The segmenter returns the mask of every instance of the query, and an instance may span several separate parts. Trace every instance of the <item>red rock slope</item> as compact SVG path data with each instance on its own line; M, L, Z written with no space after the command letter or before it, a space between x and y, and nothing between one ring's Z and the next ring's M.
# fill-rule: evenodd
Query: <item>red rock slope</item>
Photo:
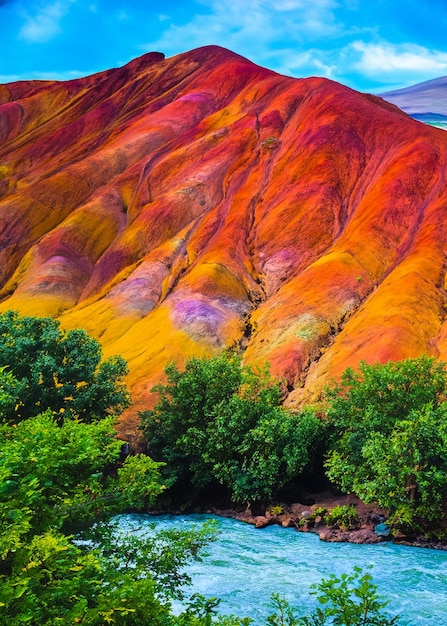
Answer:
M326 380L362 359L386 361L430 353L447 360L446 290L447 218L447 133L412 120L392 105L321 78L298 80L277 75L223 49L209 46L168 59L157 53L147 54L123 67L69 82L23 82L0 86L0 310L13 308L29 314L58 316L65 327L84 327L101 340L106 355L120 353L130 362L130 383L140 407L168 360L211 353L233 344L240 346L247 362L270 362L273 374L287 378L291 403L316 394Z

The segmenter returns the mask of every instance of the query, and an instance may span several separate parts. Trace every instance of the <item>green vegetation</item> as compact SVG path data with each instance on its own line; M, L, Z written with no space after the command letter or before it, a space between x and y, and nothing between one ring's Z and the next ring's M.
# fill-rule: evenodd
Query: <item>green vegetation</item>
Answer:
M122 442L115 437L114 417L106 414L127 404L128 394L121 380L126 368L121 358L100 363L99 345L82 331L60 332L56 323L46 319L22 318L13 313L1 316L0 353L4 364L0 368L0 606L0 623L10 625L49 626L82 624L92 626L107 624L125 625L170 626L177 623L171 612L170 599L181 597L181 585L189 581L183 570L186 563L200 557L201 550L215 536L211 527L189 532L173 532L147 537L132 535L116 537L117 531L110 522L111 516L128 509L138 509L152 503L164 488L159 472L160 464L141 454L121 459Z
M267 619L268 626L321 626L325 625L340 626L391 626L398 623L398 616L390 618L382 611L388 603L379 597L377 587L372 581L371 575L364 572L356 566L351 574L343 574L339 577L332 575L328 578L313 586L314 590L313 594L324 608L319 607L309 616L298 617L285 600L276 594L272 596L272 603L276 612Z
M316 464L325 426L309 409L299 414L291 414L281 406L281 396L279 384L271 379L267 371L257 372L242 364L238 357L223 355L211 359L189 359L182 373L174 363L165 368L167 382L154 388L159 394L159 400L154 409L141 414L143 428L148 441L149 454L156 460L167 463L163 473L166 482L176 494L186 493L191 497L198 497L205 489L218 483L224 486L235 502L268 502L285 486Z
M261 142L261 147L266 150L272 150L278 147L278 141L277 137L271 136L270 136Z
M9 402L1 407L3 420L13 424L49 409L62 419L68 417L91 421L102 418L111 413L118 414L128 405L130 399L123 380L128 367L122 357L113 357L101 362L101 347L98 341L92 338L83 330L79 329L63 332L57 321L47 318L20 316L15 312L0 313L0 367L6 367L14 379L13 385L3 382L11 396Z
M357 528L359 525L359 518L355 507L351 505L341 505L333 508L324 515L324 521L327 525L341 528L343 530L351 530Z
M183 597L183 585L189 581L183 567L192 559L198 559L216 532L209 526L196 531L122 535L111 519L119 512L149 508L169 490L173 502L196 501L218 486L235 502L271 504L282 488L298 488L302 480L319 472L324 453L328 477L344 491L354 493L367 502L375 501L390 511L390 523L394 529L428 534L439 532L447 490L447 376L444 364L427 357L382 365L361 365L358 371L349 370L326 392L326 419L309 408L293 414L282 406L281 386L267 373L242 365L240 358L225 354L211 359L189 359L183 372L173 363L166 368L166 382L154 388L160 396L155 407L141 415L150 455L122 456L122 442L116 438L115 419L130 401L123 379L128 367L120 357L101 361L100 344L81 330L63 332L55 320L19 316L16 312L0 314L0 624L37 626L127 624L166 626L248 626L250 618L217 617L218 600L192 595L180 616L172 613L170 601ZM315 626L325 624L387 626L398 622L383 615L384 605L369 575L356 570L351 574L330 577L316 586L314 593L319 605L312 615L298 617L284 599L273 596L274 613L266 620L269 626ZM306 522L323 515L326 523L349 529L359 524L355 507L340 506L329 511L319 509ZM269 510L280 513L280 504Z
M126 508L140 506L148 495L153 500L162 490L157 464L148 457L128 457L121 467L117 467L122 443L116 437L112 418L107 418L96 423L89 424L68 420L60 426L48 412L24 421L17 426L1 425L0 430L2 452L0 460L0 545L1 555L6 558L25 541L50 530L67 533L86 528L96 521ZM142 466L138 476L133 470L136 463Z
M160 550L138 539L138 552L123 551L129 542L120 541L117 546L106 534L98 541L98 530L94 549L80 545L72 539L93 524L129 507L138 507L154 498L163 488L158 471L158 465L148 457L130 457L120 466L119 462L121 442L117 441L111 417L89 425L69 419L60 425L49 412L12 425L3 424L1 428L0 489L0 624L102 624L107 623L134 624L135 615L144 624L164 624L161 617L168 611L157 597L156 577L153 572L152 553ZM166 558L156 566L156 573L170 571L175 573L182 563L171 547L163 553ZM180 545L182 554L193 557L202 541L195 533ZM135 465L143 471L135 473ZM144 615L156 617L153 621Z
M320 419L312 409L304 408L300 414L288 412L283 406L279 384L271 379L267 371L256 371L242 364L238 357L223 354L211 359L190 359L182 372L172 363L165 370L167 382L154 387L160 397L155 408L142 414L142 422L151 458L167 464L161 471L174 502L196 501L221 485L234 502L269 504L284 487L299 486L303 476L316 475L326 445L326 476L346 493L354 493L366 502L376 502L382 507L390 510L390 525L396 530L428 533L439 530L447 488L447 376L444 364L428 357L384 364L369 365L362 363L358 371L347 369L339 384L333 384L326 392L326 419ZM358 525L357 513L351 508L326 516L325 523L351 529Z
M346 492L353 492L366 502L377 501L381 507L390 508L390 523L401 530L415 530L429 532L432 524L438 528L443 514L443 499L447 494L447 405L446 401L447 377L444 364L425 356L420 358L378 365L362 363L357 373L350 369L345 372L339 385L335 385L327 391L328 405L327 414L333 433L333 443L326 462L328 476Z

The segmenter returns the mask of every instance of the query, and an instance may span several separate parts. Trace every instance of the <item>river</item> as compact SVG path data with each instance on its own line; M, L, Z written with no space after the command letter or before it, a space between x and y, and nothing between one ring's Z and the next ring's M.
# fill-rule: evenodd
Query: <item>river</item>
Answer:
M447 552L382 543L373 545L322 542L316 535L273 526L261 530L234 520L214 517L220 530L218 539L207 548L208 555L203 562L193 564L188 570L193 580L191 592L198 592L209 597L216 596L220 598L219 613L254 618L256 626L265 624L265 617L272 613L269 603L271 592L279 593L288 599L299 615L309 614L315 606L315 601L309 594L310 586L333 573L337 575L351 571L354 566L359 566L370 572L380 592L389 602L387 609L391 615L400 614L402 626L447 626ZM200 515L151 517L139 515L120 516L121 529L155 523L157 529L177 527L188 528L211 517Z

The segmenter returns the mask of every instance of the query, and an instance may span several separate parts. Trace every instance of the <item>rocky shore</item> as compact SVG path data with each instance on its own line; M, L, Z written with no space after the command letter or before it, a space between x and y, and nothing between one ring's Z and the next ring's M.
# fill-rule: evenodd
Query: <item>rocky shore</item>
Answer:
M411 546L447 550L447 543L431 541L419 536L391 535L386 524L388 511L373 504L366 505L354 495L340 496L324 493L315 495L313 505L297 503L270 507L261 515L253 513L249 508L244 510L212 508L209 512L222 517L227 517L251 524L260 529L272 525L278 525L287 528L291 527L301 532L311 532L317 534L322 541L331 542L348 542L358 544L374 544L386 541L391 541ZM356 515L351 524L347 525L342 522L330 523L330 513L336 508L345 510L349 508L355 510Z

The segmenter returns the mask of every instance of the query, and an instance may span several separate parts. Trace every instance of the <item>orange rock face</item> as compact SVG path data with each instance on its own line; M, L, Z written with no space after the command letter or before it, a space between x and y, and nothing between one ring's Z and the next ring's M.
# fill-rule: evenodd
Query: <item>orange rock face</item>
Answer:
M0 310L15 309L27 314L56 316L66 328L82 327L101 340L105 355L122 354L130 364L129 380L138 409L150 402L150 387L160 379L165 363L195 355L208 355L235 344L249 363L270 362L272 374L286 379L292 404L314 397L330 377L337 377L348 365L431 354L447 360L446 288L447 218L447 132L413 121L391 104L318 77L300 80L280 76L221 48L208 47L167 59L156 53L145 55L124 67L70 82L26 82L0 85Z

